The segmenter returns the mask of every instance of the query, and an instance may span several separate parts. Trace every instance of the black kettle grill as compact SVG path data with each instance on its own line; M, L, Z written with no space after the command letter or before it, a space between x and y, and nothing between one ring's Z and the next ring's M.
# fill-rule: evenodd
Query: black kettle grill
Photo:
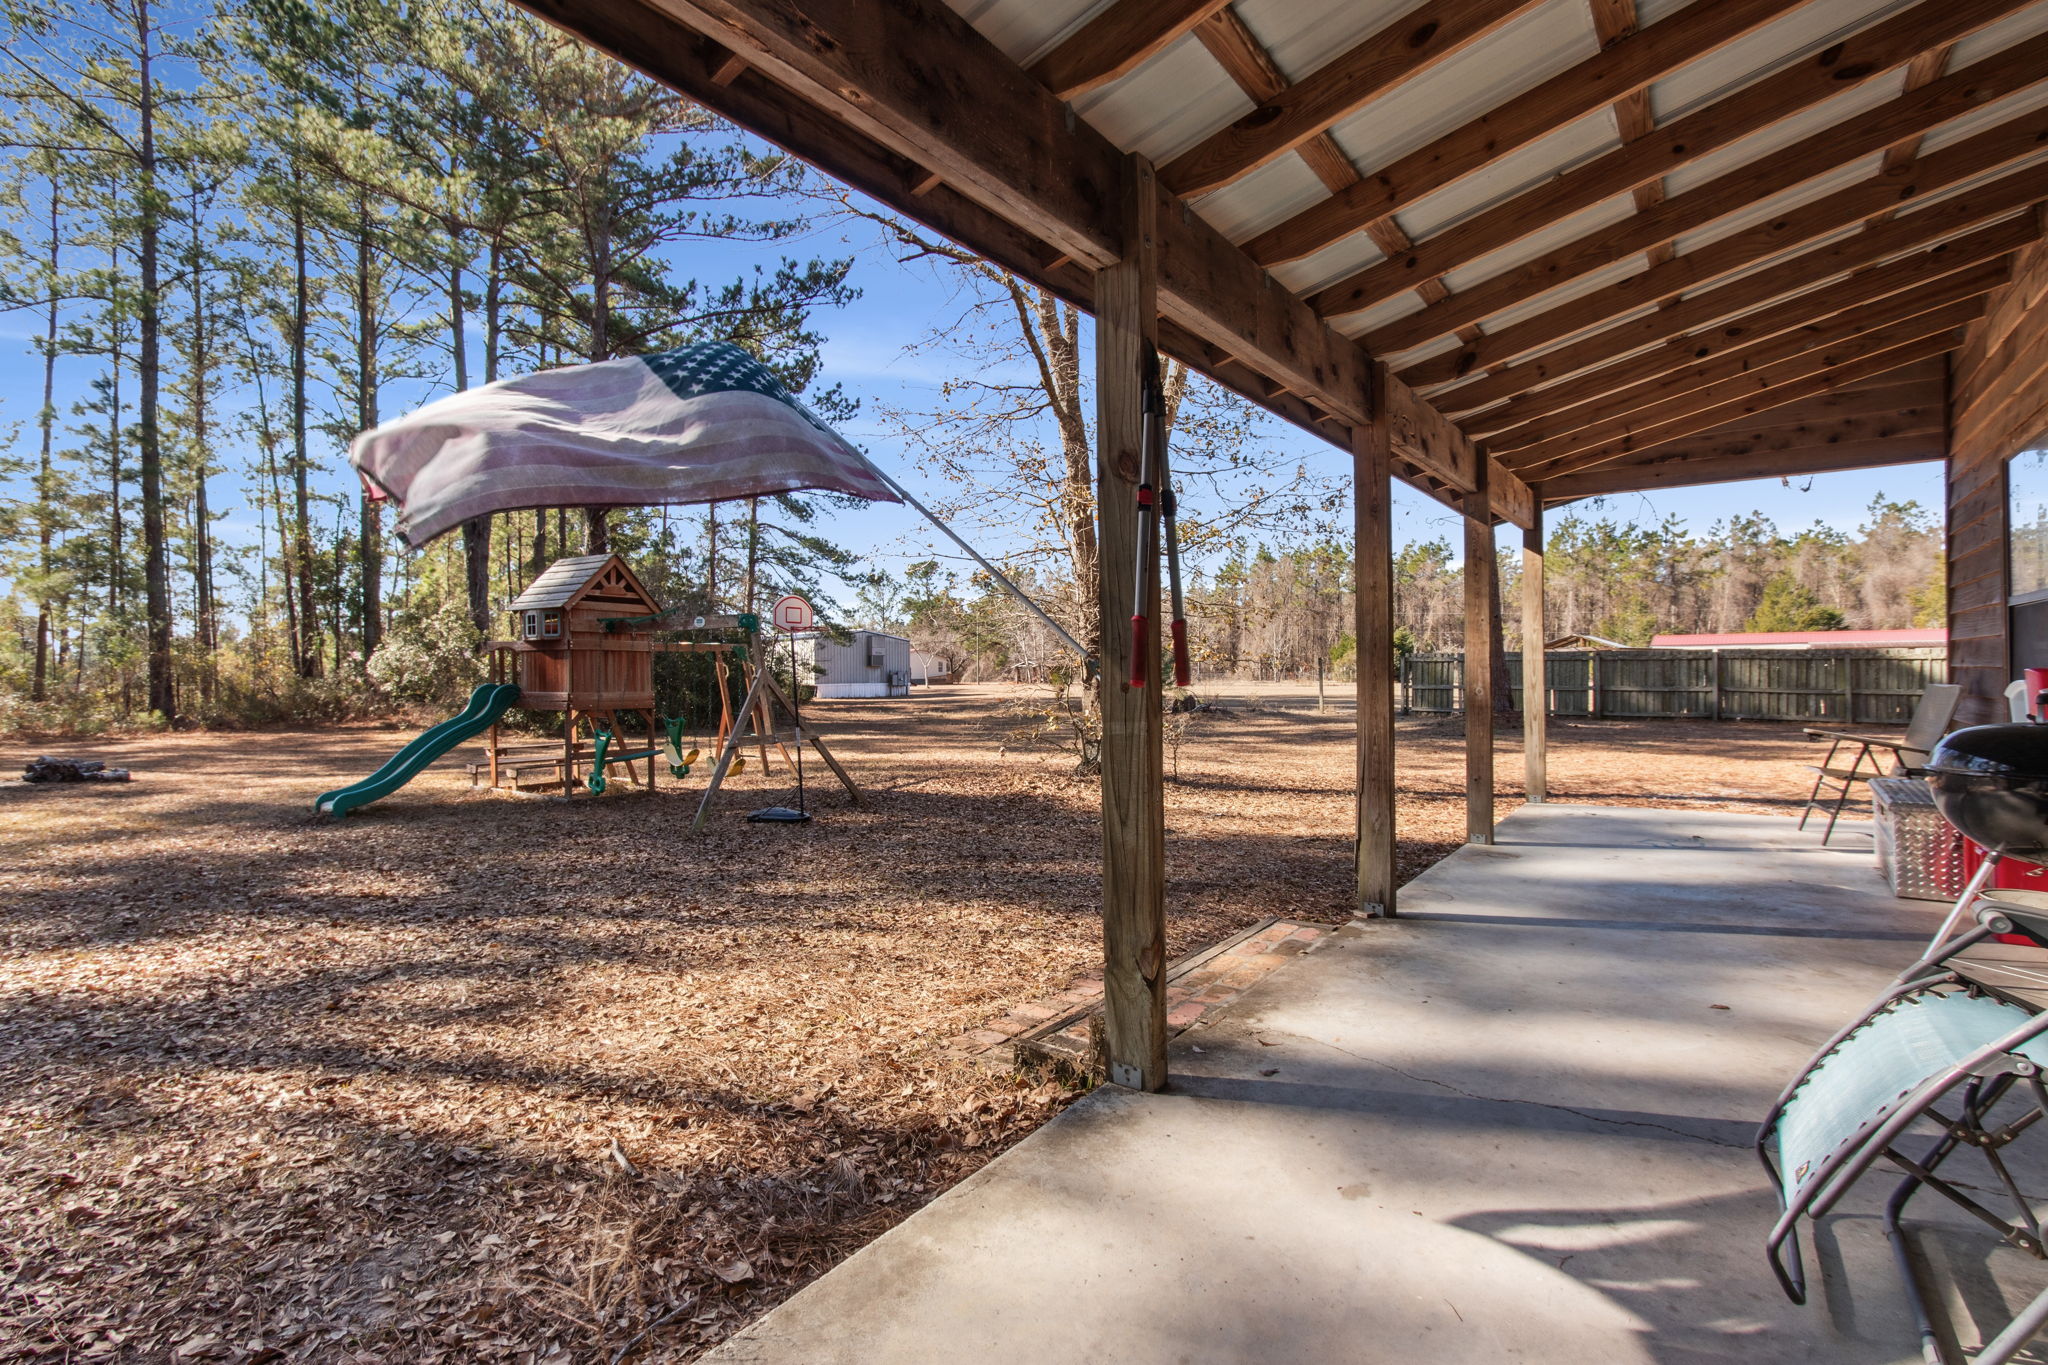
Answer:
M1939 811L1956 829L1989 852L2036 863L2048 863L2048 724L2011 723L1970 727L1950 733L1934 748L1923 769Z

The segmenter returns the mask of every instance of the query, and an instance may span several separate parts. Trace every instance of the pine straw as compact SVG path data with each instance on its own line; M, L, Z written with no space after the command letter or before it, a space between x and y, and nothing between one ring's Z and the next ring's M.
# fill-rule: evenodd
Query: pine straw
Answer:
M567 803L471 792L458 772L438 772L337 826L307 814L313 794L370 770L404 737L368 728L252 736L192 735L40 747L133 766L130 787L0 787L0 1003L7 1042L0 1059L0 1360L609 1361L692 1358L1029 1132L1072 1095L949 1059L943 1044L1098 962L1093 787L1046 750L1004 752L1005 690L962 688L915 701L822 706L872 803L855 811L813 766L814 825L748 826L743 811L786 795L783 778L742 777L704 840L686 834L700 779L657 795ZM1350 876L1347 719L1340 714L1202 715L1170 792L1171 950L1176 955L1270 915L1343 919ZM1783 726L1557 725L1552 785L1560 798L1781 810L1796 807L1806 746ZM1411 875L1455 847L1464 827L1459 730L1456 723L1402 723L1401 869ZM1508 738L1502 752L1503 787L1520 771Z

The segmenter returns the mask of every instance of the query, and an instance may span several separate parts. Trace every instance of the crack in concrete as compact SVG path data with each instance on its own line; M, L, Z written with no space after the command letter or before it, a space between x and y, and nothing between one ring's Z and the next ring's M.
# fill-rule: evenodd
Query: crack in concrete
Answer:
M1418 1083L1438 1087L1458 1096L1482 1102L1537 1107L1567 1113L1588 1121L1618 1126L1636 1126L1667 1132L1683 1138L1735 1150L1747 1150L1747 1144L1730 1142L1708 1135L1644 1120L1614 1118L1563 1105L1538 1101L1481 1095L1437 1079L1415 1074L1381 1059L1357 1053L1333 1043L1300 1035L1290 1035L1301 1041L1333 1050L1354 1059L1391 1072Z

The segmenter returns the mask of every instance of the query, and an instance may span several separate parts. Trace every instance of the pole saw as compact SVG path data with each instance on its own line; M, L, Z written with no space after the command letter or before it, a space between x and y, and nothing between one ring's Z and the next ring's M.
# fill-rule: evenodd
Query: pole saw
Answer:
M1175 504L1169 473L1163 386L1156 350L1145 355L1142 391L1141 469L1137 491L1138 529L1132 624L1132 650L1129 680L1132 687L1145 687L1153 652L1149 629L1149 607L1160 555L1160 539L1164 532L1170 591L1170 635L1173 652L1175 685L1185 688L1191 680Z

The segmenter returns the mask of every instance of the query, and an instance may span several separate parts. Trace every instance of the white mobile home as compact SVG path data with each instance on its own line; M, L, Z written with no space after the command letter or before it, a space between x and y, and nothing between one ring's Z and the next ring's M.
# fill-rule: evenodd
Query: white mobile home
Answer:
M809 642L816 680L816 694L821 698L902 697L910 695L911 645L907 638L877 631L856 630L844 645L820 636Z

